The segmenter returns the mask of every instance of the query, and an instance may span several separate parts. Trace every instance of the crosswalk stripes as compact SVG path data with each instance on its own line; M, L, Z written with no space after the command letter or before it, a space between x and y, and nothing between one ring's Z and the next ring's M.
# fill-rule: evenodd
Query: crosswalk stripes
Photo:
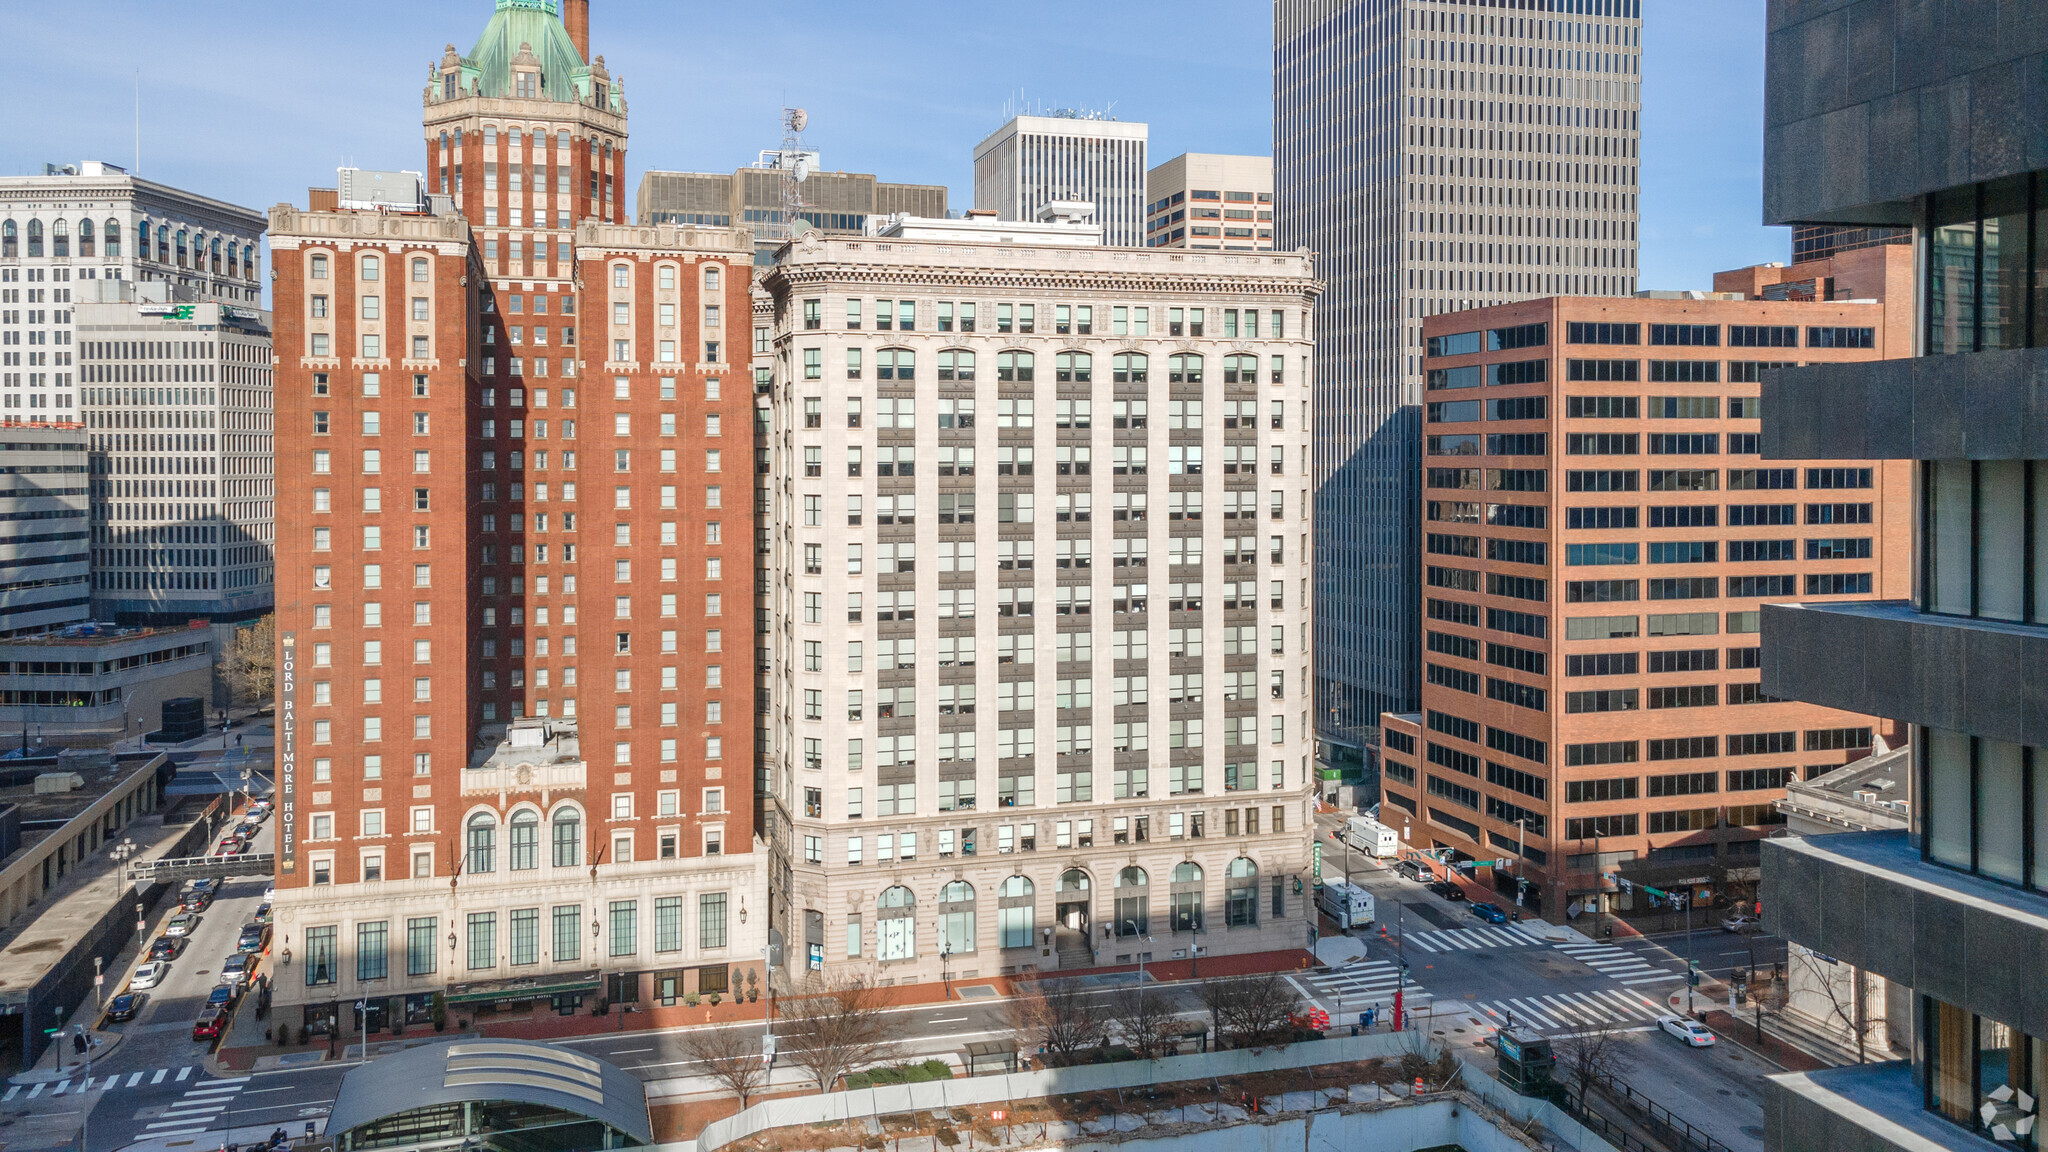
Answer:
M162 1109L160 1120L144 1125L145 1136L172 1136L197 1134L208 1129L221 1112L225 1111L249 1080L248 1076L202 1081L181 1094L179 1099Z
M172 1073L170 1067L129 1072L118 1072L102 1076L95 1074L64 1078L54 1083L45 1083L29 1086L25 1092L23 1085L11 1085L0 1097L0 1103L23 1099L31 1099L46 1095L51 1097L134 1088L144 1084L155 1085L163 1083ZM196 1065L177 1068L176 1083L188 1080L196 1069ZM212 1084L227 1083L213 1080Z
M1396 991L1404 992L1404 1005L1418 1005L1432 999L1431 994L1410 978L1404 983L1395 964L1387 961L1365 961L1326 972L1315 973L1306 977L1308 993L1327 1009L1361 1010L1369 1004L1390 1005Z
M1518 926L1505 925L1501 926L1481 926L1433 931L1410 931L1402 938L1407 946L1418 947L1432 953L1471 949L1540 946L1548 942Z
M1616 989L1583 992L1536 995L1479 1002L1474 1005L1496 1026L1514 1026L1546 1032L1568 1032L1606 1025L1637 1025L1646 1024L1667 1013L1669 1009L1637 992Z
M96 1074L65 1078L52 1083L41 1083L29 1086L11 1085L0 1097L0 1103L40 1097L74 1096L89 1092L103 1092L162 1084L174 1072L170 1067L126 1072L117 1072L103 1076ZM196 1094L202 1100L210 1093L221 1093L227 1085L238 1091L247 1076L228 1080L202 1081L186 1092L187 1097ZM174 1084L190 1080L197 1066L184 1066L177 1069Z
M1682 978L1684 974L1648 963L1638 954L1616 946L1596 943L1558 945L1558 949L1591 968L1625 985L1653 983Z

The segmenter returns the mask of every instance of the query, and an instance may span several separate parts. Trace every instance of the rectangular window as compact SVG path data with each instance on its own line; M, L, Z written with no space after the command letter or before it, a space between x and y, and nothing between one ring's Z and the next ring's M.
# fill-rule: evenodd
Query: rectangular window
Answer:
M623 901L611 901L609 907L609 925L607 954L612 957L631 956L637 954L637 901L627 900Z

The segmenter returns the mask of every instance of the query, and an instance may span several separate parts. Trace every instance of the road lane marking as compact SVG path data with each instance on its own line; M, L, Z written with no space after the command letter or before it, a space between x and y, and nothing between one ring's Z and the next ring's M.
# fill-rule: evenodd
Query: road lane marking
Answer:
M126 1087L134 1087L138 1084L146 1071L136 1071L130 1078ZM161 1071L157 1074L161 1076Z
M21 1092L21 1085L12 1085L4 1095L0 1095L0 1102L12 1100L15 1096Z
M152 1086L161 1083L165 1078L169 1070L166 1068L156 1070L150 1082Z
M962 1022L971 1018L963 1015L962 1017L934 1018L929 1021L931 1023L941 1023Z

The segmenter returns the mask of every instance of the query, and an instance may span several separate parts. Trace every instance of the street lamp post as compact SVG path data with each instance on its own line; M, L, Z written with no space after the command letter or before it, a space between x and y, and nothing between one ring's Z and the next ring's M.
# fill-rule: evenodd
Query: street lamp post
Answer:
M1138 926L1133 918L1125 918L1122 923L1131 927L1131 935L1140 938L1142 943L1148 945L1153 942L1151 937L1142 935L1142 931ZM1145 957L1147 953L1140 951L1138 955L1138 985L1141 990L1145 979Z

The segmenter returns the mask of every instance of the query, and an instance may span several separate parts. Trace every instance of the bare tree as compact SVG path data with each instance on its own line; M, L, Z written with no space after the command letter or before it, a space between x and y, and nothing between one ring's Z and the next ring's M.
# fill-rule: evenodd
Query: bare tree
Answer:
M1871 1028L1864 992L1865 976L1860 969L1838 962L1824 961L1812 950L1795 946L1787 950L1792 969L1787 979L1788 1007L1796 998L1795 1010L1821 1017L1829 1025L1838 1026L1854 1038L1859 1064L1868 1062L1868 1038ZM1790 987L1794 974L1804 977L1795 993ZM1847 981L1840 979L1846 970Z
M830 983L818 978L776 1002L782 1022L777 1030L780 1050L788 1053L793 1063L809 1072L822 1092L827 1092L844 1076L890 1059L907 1031L907 1018L890 1012L884 998L870 977L855 975Z
M274 690L275 668L275 616L267 613L251 626L237 629L223 658L222 674L227 686L230 706L244 702L256 702L270 697Z
M1172 1003L1164 994L1154 989L1133 987L1119 990L1111 1000L1109 1013L1125 1046L1141 1059L1151 1059L1170 1053L1177 1021Z
M1565 1083L1572 1091L1576 1105L1582 1108L1587 1090L1598 1081L1625 1074L1628 1070L1623 1030L1616 1022L1608 1021L1594 1025L1586 1030L1558 1037L1553 1043L1553 1052Z
M1048 1058L1048 1063L1071 1064L1081 1052L1100 1046L1107 1038L1109 1018L1102 1005L1084 992L1080 984L1071 980L1046 980L1019 994L1010 1002L1009 1013L1013 1029L1030 1044L1035 1044Z
M756 1031L748 1026L723 1026L686 1029L680 1035L680 1046L684 1056L705 1064L705 1073L738 1098L740 1108L747 1108L749 1098L765 1086L769 1070Z
M1301 997L1281 975L1271 973L1206 980L1200 985L1199 994L1204 1007L1210 1012L1220 1046L1245 1047L1284 1042L1291 1018L1301 1011Z

